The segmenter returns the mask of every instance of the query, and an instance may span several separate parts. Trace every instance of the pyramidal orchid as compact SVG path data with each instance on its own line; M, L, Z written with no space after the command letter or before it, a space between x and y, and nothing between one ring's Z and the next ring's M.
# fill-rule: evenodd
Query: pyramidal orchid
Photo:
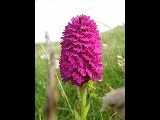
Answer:
M101 40L100 36L99 31L95 22L95 21L90 19L90 16L82 15L78 15L80 16L73 17L64 30L61 45L60 68L61 77L63 82L65 83L69 81L74 85L78 86L79 91L80 95L80 108L81 106L80 115L82 120L86 119L84 113L88 107L86 107L87 84L87 82L90 80L97 82L102 79L103 75L102 55Z
M69 22L64 31L61 44L62 50L61 48L60 68L61 75L64 82L71 80L72 84L79 86L80 86L85 83L89 80L93 80L93 81L97 82L102 79L102 72L103 68L102 63L102 58L101 41L100 37L99 32L97 29L96 22L95 24L94 20L90 20L90 17L85 15L81 15L74 18L73 17L70 24Z

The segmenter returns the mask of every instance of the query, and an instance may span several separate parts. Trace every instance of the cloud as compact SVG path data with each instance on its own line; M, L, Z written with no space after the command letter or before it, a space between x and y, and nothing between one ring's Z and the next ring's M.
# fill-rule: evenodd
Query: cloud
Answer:
M35 2L35 42L45 42L45 36L44 38L45 31L48 31L51 39L53 41L60 41L60 38L64 29L64 28L70 20L71 18L77 15L82 14L90 15L92 19L96 21L100 21L106 24L112 28L120 24L125 23L125 0L38 0L36 1ZM103 25L99 23L97 23L99 31L101 32L107 30L108 28Z

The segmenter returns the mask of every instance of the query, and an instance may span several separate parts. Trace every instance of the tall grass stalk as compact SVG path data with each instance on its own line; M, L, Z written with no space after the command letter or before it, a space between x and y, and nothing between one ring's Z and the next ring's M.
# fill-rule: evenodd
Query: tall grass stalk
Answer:
M62 92L62 94L66 100L71 112L72 112L73 115L74 113L72 109L71 104L70 104L67 96L62 85L57 73L56 71L56 75L57 77L58 83Z

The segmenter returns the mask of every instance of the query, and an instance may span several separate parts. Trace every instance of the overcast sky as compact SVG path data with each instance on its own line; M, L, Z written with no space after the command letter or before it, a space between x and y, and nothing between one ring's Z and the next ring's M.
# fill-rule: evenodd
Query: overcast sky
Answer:
M45 42L45 38L44 37L45 31L48 31L51 41L60 41L61 39L62 33L64 29L68 22L70 22L71 18L81 14L89 15L90 17L96 21L99 21L113 28L124 23L125 23L125 0L35 0L35 42ZM101 24L97 22L98 28L100 32L105 31L110 28L108 28Z

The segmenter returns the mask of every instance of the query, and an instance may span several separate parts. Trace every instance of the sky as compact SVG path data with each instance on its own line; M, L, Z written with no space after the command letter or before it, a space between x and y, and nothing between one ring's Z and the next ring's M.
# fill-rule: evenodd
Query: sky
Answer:
M45 31L47 31L52 42L61 41L62 33L63 32L65 27L71 20L71 18L75 17L78 15L82 14L90 16L95 21L100 32L102 32L108 30L117 26L117 25L121 25L125 23L125 0L35 0L35 43L45 42Z

